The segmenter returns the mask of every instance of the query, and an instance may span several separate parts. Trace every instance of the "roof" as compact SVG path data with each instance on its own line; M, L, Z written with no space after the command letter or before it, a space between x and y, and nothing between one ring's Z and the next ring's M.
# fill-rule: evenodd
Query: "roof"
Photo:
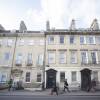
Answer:
M31 31L21 32L18 30L0 30L0 36L43 36L44 34L44 32L42 31Z
M73 30L63 29L53 29L55 30L43 31L27 31L23 33L19 32L19 30L11 30L13 31L7 30L0 30L0 35L11 36L17 36L15 35L20 36L33 36L46 35L67 35L65 34L72 35L70 34L75 35L81 35L79 34L84 35L96 35L94 34L99 35L100 35L100 30L85 29L77 29Z
M88 35L100 34L100 30L96 30L88 29L78 29L72 30L58 29L54 29L56 30L45 31L46 35L51 35L49 34L53 35L62 34L63 35L68 34L72 34L76 35L79 34L83 35L87 34L85 35L90 34Z

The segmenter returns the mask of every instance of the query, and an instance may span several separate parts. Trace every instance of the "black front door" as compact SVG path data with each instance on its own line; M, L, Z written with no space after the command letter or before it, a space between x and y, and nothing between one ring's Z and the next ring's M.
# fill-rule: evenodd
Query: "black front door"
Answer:
M82 71L81 69L81 89L86 91L91 88L91 70L87 69L83 69Z
M55 82L56 84L56 73L57 71L53 69L49 69L46 73L47 74L47 78L46 81L47 79L46 84L46 88L51 88L52 87Z

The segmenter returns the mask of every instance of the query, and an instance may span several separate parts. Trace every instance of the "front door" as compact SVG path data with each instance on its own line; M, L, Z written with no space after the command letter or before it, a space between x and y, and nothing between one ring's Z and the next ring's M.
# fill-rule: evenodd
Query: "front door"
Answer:
M47 79L46 84L46 88L51 88L52 87L55 82L56 84L56 73L57 71L53 69L49 69L46 73L47 77L46 81Z
M82 71L81 69L81 89L87 91L89 88L90 90L91 84L91 70L87 69L83 69Z

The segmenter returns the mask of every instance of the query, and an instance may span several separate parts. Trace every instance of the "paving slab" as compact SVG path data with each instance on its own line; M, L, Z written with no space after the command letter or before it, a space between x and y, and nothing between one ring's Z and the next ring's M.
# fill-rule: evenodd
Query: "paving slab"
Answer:
M15 96L28 95L26 96L35 95L44 95L42 96L47 95L45 96L50 95L51 95L51 90L49 89L44 90L46 91L38 90L31 91L27 90L18 90L12 91L4 90L0 90L0 96L11 96L14 95L12 96L16 95ZM89 92L81 91L71 91L70 93L66 92L59 91L59 93L57 94L62 95L75 96L100 96L100 91ZM55 96L55 93L54 94Z

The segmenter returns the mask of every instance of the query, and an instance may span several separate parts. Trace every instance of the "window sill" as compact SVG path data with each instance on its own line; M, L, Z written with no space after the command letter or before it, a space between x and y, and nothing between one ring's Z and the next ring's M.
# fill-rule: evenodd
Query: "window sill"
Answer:
M43 83L41 82L37 82L36 80L36 83Z
M24 82L27 83L32 83L30 82Z
M69 63L72 64L79 64L77 63Z
M64 65L68 63L58 63Z

